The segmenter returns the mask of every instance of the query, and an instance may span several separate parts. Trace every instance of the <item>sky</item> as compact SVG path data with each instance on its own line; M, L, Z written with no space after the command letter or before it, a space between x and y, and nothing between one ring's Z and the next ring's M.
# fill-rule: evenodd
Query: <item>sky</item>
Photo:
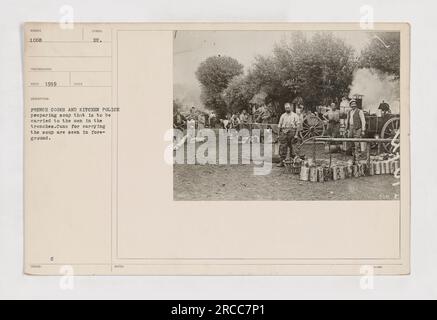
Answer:
M282 40L290 39L292 31L178 31L175 36L173 49L174 55L173 67L174 73L174 98L179 100L188 107L201 105L200 98L200 86L198 81L195 76L195 72L202 61L211 56L218 55L233 57L243 64L246 70L251 66L254 60L257 55L269 55L273 52L274 45ZM337 31L333 34L342 39L356 50L357 54L366 46L371 38L369 33L365 31ZM310 37L315 32L309 31L304 32Z

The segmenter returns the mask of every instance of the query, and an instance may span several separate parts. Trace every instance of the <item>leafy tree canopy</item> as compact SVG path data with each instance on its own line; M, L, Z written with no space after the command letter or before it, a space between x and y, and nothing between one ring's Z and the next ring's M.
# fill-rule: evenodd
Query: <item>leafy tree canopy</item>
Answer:
M373 68L399 77L399 67L400 41L398 33L378 33L362 52L360 58L356 58L354 50L341 39L328 32L315 33L310 37L301 32L294 32L291 37L282 41L276 45L270 55L258 56L246 74L243 73L243 66L236 60L230 57L222 56L214 56L208 58L200 64L196 72L197 78L201 84L201 99L206 108L215 110L219 116L223 116L230 112L236 112L249 108L252 98L261 92L265 98L265 103L271 105L276 113L282 112L284 103L294 101L297 97L302 97L305 106L310 109L318 106L340 101L342 97L349 95L354 72L358 68Z
M258 57L248 76L249 81L260 90L265 91L268 95L267 101L282 105L286 102L291 102L297 97L302 97L306 106L311 107L339 100L343 95L348 95L353 78L353 71L357 65L353 49L342 40L335 37L330 33L316 33L310 40L302 33L295 33L289 41L285 40L275 46L272 56Z
M226 89L233 78L243 73L243 65L233 58L225 56L213 56L208 58L200 64L196 72L196 76L201 84L201 99L206 108L214 110L220 115L224 115L228 109L222 95L224 90Z
M227 106L228 112L233 113L240 112L245 109L248 111L249 107L249 102L253 97L256 93L256 89L252 86L249 80L246 76L241 75L236 77L231 80L228 86L224 91L222 96Z
M361 68L375 69L387 74L394 75L398 80L400 75L400 34L397 32L383 32L374 34L368 46L361 53L359 64Z

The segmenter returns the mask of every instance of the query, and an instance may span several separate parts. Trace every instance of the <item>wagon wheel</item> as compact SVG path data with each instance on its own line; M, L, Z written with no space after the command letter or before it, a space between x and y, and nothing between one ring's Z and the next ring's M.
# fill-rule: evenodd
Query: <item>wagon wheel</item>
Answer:
M309 115L304 119L302 129L300 134L303 141L307 140L307 139L319 136L323 136L325 131L324 121L320 119L316 116L312 115Z
M384 125L381 131L381 137L385 139L393 139L396 135L397 133L400 129L400 118L396 117L389 119ZM383 146L386 151L387 152L391 153L393 150L393 146L389 143L384 143Z
M307 138L303 140L300 138L298 142L296 144L296 150L298 154L299 154L303 146L306 144L314 141L313 138L314 137L309 137L311 138Z

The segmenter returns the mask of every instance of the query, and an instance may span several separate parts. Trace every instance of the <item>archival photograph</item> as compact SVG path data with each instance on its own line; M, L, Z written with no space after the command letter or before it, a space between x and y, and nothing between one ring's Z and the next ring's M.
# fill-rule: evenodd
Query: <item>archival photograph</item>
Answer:
M173 42L173 198L177 201L227 201L400 200L400 69L400 33L395 31L356 30L352 31L175 31Z

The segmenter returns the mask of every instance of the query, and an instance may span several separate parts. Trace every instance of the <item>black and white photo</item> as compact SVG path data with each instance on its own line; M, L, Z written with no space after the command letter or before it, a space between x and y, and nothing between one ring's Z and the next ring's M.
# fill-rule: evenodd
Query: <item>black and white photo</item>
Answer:
M350 31L174 31L173 62L174 200L191 201L202 200L223 201L277 200L282 201L305 200L400 200L400 108L400 32L356 30Z

